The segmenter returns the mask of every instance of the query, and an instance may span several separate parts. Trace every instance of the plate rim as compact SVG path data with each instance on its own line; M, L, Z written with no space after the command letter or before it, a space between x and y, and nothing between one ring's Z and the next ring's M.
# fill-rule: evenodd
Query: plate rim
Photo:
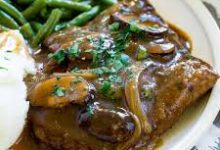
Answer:
M220 101L217 100L220 99L220 87L220 80L218 80L212 91L207 104L206 104L205 108L202 113L198 119L198 120L190 132L185 135L182 139L171 148L171 150L175 150L179 149L184 150L190 150L202 136L202 135L208 131L208 130L212 125L220 109ZM211 48L212 48L212 52L213 64L215 70L219 73L220 71L220 61L217 61L220 56L220 44L219 40L220 38L220 31L218 26L214 19L209 12L202 3L201 0L183 0L192 11L201 24L203 28L205 33L208 37L207 38Z

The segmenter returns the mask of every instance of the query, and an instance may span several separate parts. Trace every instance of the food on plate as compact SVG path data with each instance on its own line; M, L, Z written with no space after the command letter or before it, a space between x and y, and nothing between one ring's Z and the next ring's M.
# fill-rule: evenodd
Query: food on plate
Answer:
M0 33L0 79L1 77L0 84L0 93L1 97L0 104L0 119L2 120L0 123L0 148L1 150L9 148L17 139L21 133L26 122L26 118L29 107L29 103L26 99L27 93L25 84L23 80L28 74L35 74L35 67L33 59L29 56L29 50L25 43L25 42L21 34L17 31L5 31Z
M164 21L149 2L144 0L132 1L125 0L116 3L110 0L102 0L97 3L93 1L72 1L48 0L44 5L45 0L28 1L18 0L18 5L30 5L23 14L27 20L38 14L40 4L46 7L55 7L45 24L24 22L21 30L28 39L32 38L31 43L34 47L38 46L31 54L36 64L37 74L27 76L24 80L27 87L27 100L24 114L28 109L27 121L23 132L14 144L9 148L13 150L89 150L118 150L141 149L151 150L155 148L161 136L176 123L184 111L214 86L219 76L209 64L191 55L192 44L188 35L180 29ZM63 10L68 11L76 10L82 12L70 22L60 22ZM40 30L34 38L32 33L27 30L34 27ZM4 38L4 34L18 31L3 32L0 38ZM103 8L107 9L95 17ZM26 52L24 57L32 59ZM54 28L61 31L54 32ZM26 115L22 116L24 121Z
M80 77L71 75L66 75L68 76L58 77L54 77L37 84L34 88L30 93L30 95L29 99L31 103L32 106L38 106L56 108L63 107L72 103L73 104L77 104L82 105L87 102L91 99L94 98L93 93L94 93L94 89L93 85L90 85L87 81ZM50 94L53 93L52 95Z
M80 26L84 25L96 16L102 11L114 4L117 3L117 0L102 0L98 1L92 0L20 0L16 1L6 0L0 0L0 25L13 29L19 29L24 36L30 43L31 46L35 48L38 47L42 40L43 40L53 32L70 27L75 26Z

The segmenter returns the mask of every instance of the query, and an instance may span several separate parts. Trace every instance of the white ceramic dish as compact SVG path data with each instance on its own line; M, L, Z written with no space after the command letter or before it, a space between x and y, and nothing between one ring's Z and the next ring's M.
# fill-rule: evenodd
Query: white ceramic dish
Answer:
M158 12L168 21L175 24L180 27L184 30L191 36L193 43L193 55L202 59L213 65L216 70L220 73L220 31L211 15L201 2L200 0L168 0L170 1L162 0L151 0L152 4L156 7ZM163 144L157 149L162 150L190 150L199 139L209 128L212 124L217 114L220 109L220 81L218 81L216 85L212 91L210 96L206 96L206 98L202 99L196 104L189 109L181 118L178 123L163 136Z

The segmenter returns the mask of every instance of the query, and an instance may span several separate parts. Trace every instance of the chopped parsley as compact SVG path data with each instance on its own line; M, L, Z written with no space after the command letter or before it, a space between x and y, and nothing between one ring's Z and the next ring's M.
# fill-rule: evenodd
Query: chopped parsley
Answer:
M116 75L111 75L108 77L110 82L115 83L122 83L122 78L120 76Z
M122 70L123 68L127 67L130 62L130 60L129 56L128 56L124 54L120 54L122 55L118 55L112 58L111 57L106 60L104 66L93 69L92 68L92 73L96 74L96 75L100 76L104 74L108 74L113 75L111 74L116 74Z
M130 31L137 33L141 33L139 32L141 31L136 23L132 23L130 26Z
M189 53L187 55L186 53L186 57L189 61L190 60L194 57Z
M147 49L142 46L140 46L138 50L137 59L140 60L146 59L148 57L148 53Z
M127 43L128 40L131 35L130 29L131 28L127 27L125 29L118 33L118 34L115 40L115 51L120 52L122 52L126 49Z
M91 116L94 114L94 106L92 104L88 104L86 108L86 111L90 117Z
M109 93L111 89L111 83L108 81L104 81L102 87L101 86L101 91L104 96L108 96Z
M72 58L78 58L80 54L79 43L75 43L75 44L68 48L67 51L67 55Z
M127 66L130 62L130 57L127 55L122 53L120 56L120 60L123 64Z
M72 73L76 72L80 70L78 67L76 67L71 70Z
M79 41L76 41L74 44L66 49L62 49L53 53L50 53L48 56L49 59L53 58L51 59L53 59L59 64L63 63L65 59L67 56L71 58L78 58L80 54L81 50L80 52L79 45Z
M91 53L93 57L92 61L92 65L93 67L97 67L99 65L104 65L104 60L109 57L109 55L108 51L110 51L112 47L108 48L110 47L106 46L107 42L111 42L105 37L99 37L98 39L96 38L90 39L90 41L94 48L95 49L91 50L87 51Z
M92 73L97 74L95 75L101 76L101 75L108 72L108 68L106 68L107 70L107 72L104 71L106 70L102 67L100 68L96 68L92 70Z
M55 85L53 89L53 90L52 94L56 96L61 97L65 96L65 88L63 87L61 87L57 85Z
M77 84L82 82L82 78L78 76L70 83Z
M55 60L58 64L60 64L65 60L66 56L66 54L64 50L63 49L58 51L57 51L53 53L50 53L48 56L49 59L51 59L51 58Z
M115 22L110 25L109 26L109 30L112 32L118 31L120 26L121 25L117 22Z
M58 81L62 78L59 76L57 76L56 79Z
M113 73L117 73L124 68L124 64L119 60L117 59L115 60L111 60L113 61L109 60L112 62L109 62L110 68L110 72Z
M139 28L137 24L139 21L139 20L134 19L136 18L131 18L129 21L130 25L129 30L130 28L130 32L139 33L140 33L141 30Z
M127 76L129 80L133 78L134 77L134 73L132 69L133 68L128 68L127 71Z
M101 89L101 94L103 94L103 95L112 99L115 99L115 94L117 93L113 90L112 89L112 88L116 83L118 87L119 86L122 85L122 78L119 76L115 74L113 75L108 76L108 78L104 79L103 78L99 78L99 80L102 84Z
M146 99L147 100L152 100L153 98L153 89L151 88L147 88L143 90L142 94L142 98Z

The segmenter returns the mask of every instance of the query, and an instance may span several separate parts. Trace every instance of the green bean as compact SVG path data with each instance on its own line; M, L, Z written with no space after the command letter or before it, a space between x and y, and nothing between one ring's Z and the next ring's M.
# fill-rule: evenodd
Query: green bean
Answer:
M84 1L82 0L72 0L70 1L77 2Z
M15 20L7 14L4 12L0 10L0 24L1 24L6 27L13 29L18 29L19 27L19 26Z
M100 0L101 2L102 3L108 5L112 5L117 3L117 0Z
M23 11L23 16L24 14L25 18L29 20L30 19L36 16L42 9L46 7L46 0L37 0L35 1L34 1L32 5L27 8L27 9Z
M61 19L66 19L64 20L72 19L73 18L75 13L74 12L74 11L69 9L61 8L60 10L62 11L62 15ZM50 8L45 8L41 10L40 15L42 18L47 19L52 11L52 9Z
M62 19L72 19L73 17L76 13L74 13L74 11L67 9L62 9Z
M26 20L20 11L16 8L10 4L4 1L5 0L0 0L0 9L1 9L11 16L15 19L21 24L22 24L22 25L26 23Z
M10 0L3 0L6 2L10 4L12 4L12 1Z
M57 25L55 29L57 31L63 29L68 28L72 26L79 26L83 25L88 22L88 21L96 16L100 11L100 6L96 6L94 7L89 11L82 13L76 17L72 20L68 22Z
M79 3L86 5L92 5L94 3L90 0L84 1L80 0L82 1Z
M0 25L0 32L4 31L8 31L10 29L4 26Z
M49 9L46 7L45 8L41 10L40 15L42 18L47 19L51 13L52 12L52 8L51 10L47 10Z
M64 8L71 9L81 11L87 11L91 9L91 7L92 6L88 5L82 3L70 1L56 0L48 0L47 4L49 5L47 6L54 7Z
M37 22L33 21L35 22L31 22L31 25L34 31L37 32L38 32L43 25L41 23Z
M62 11L62 17L61 18L66 20L70 19L69 20L73 18L76 13L72 10L63 8L59 9ZM41 12L40 14L42 18L47 19L50 14L52 10L53 9L44 8Z
M30 4L35 1L33 0L17 0L17 3L20 4Z
M32 44L33 47L37 47L39 43L43 40L53 32L56 25L59 21L62 15L62 12L58 9L54 9L46 22L40 29L37 34L34 38Z
M32 40L32 39L34 36L35 35L33 30L30 24L28 23L24 24L20 29L20 31L26 39L31 40Z

